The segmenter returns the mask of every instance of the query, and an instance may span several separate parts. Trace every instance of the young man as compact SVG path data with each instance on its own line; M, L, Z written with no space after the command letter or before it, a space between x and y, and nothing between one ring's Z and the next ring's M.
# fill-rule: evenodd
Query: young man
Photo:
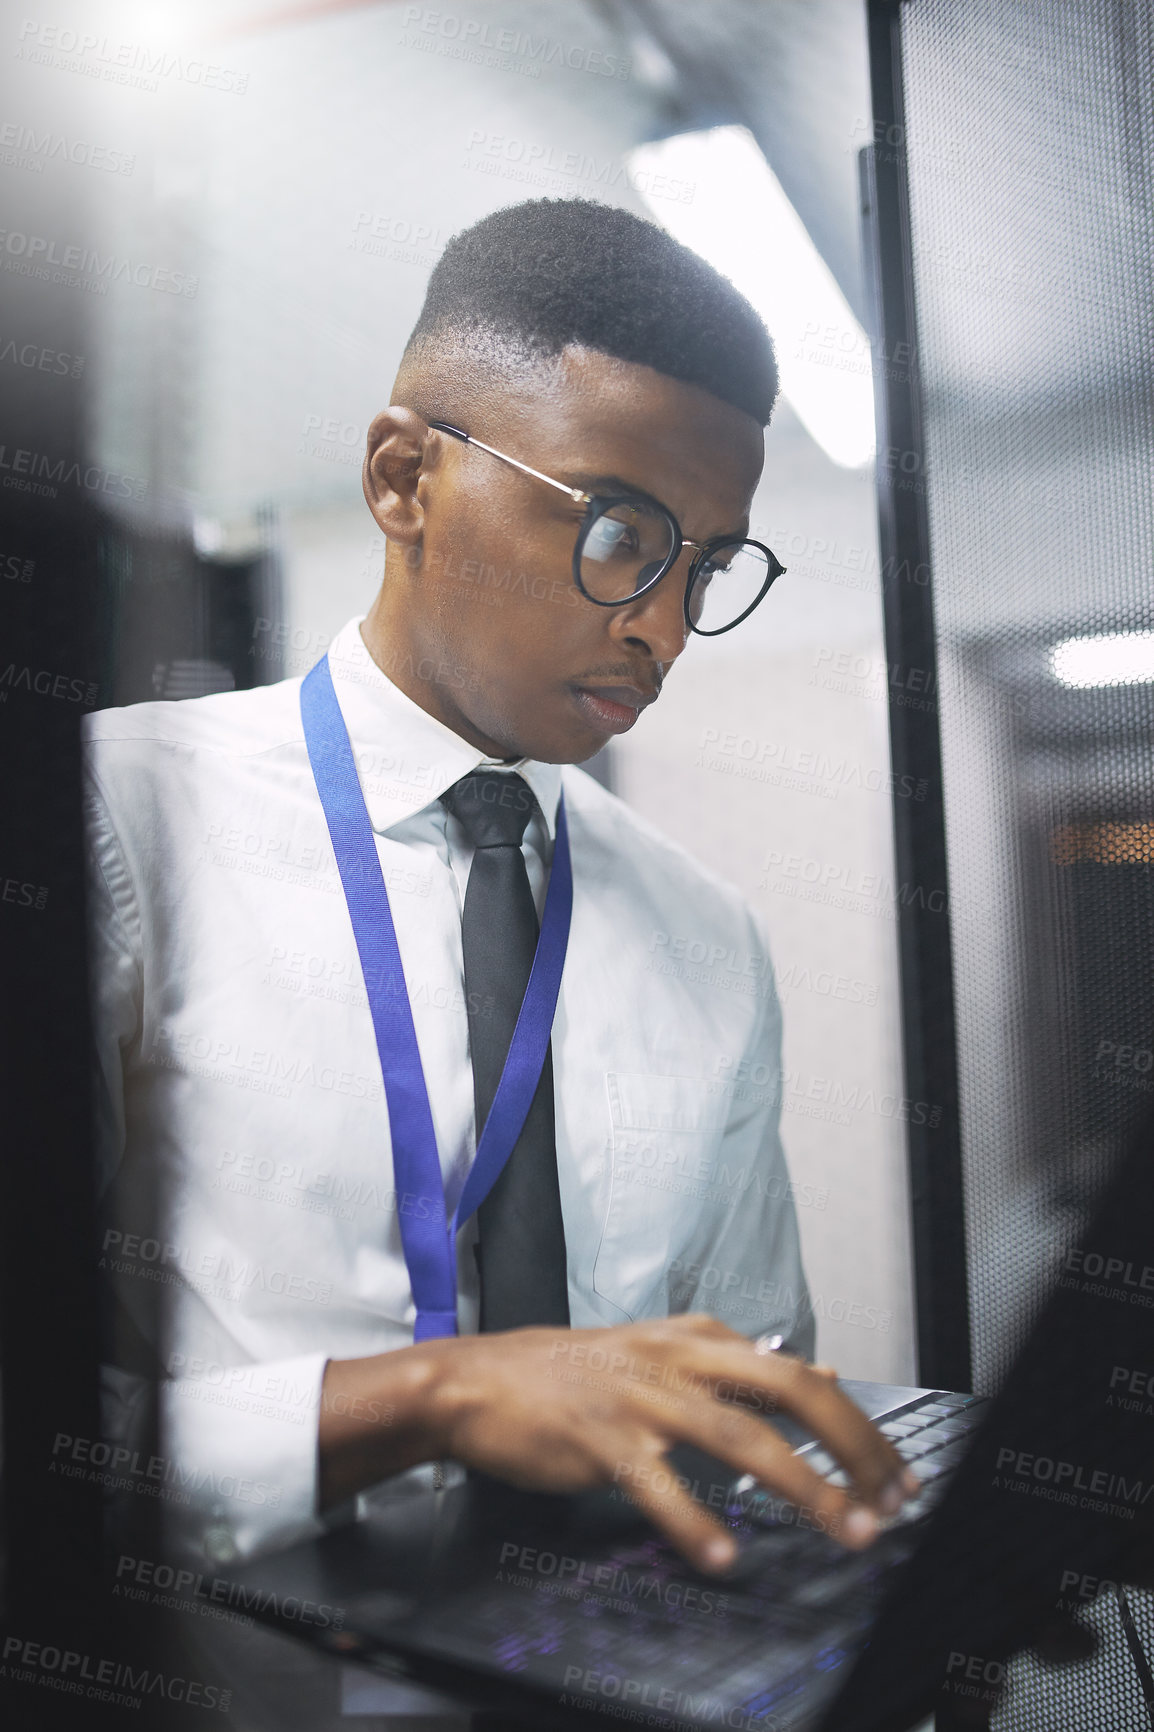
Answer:
M727 282L651 224L592 202L540 201L497 212L448 245L392 392L368 431L364 495L389 544L383 582L366 618L345 625L314 675L244 692L102 713L91 720L91 819L104 1109L112 1168L105 1249L123 1310L158 1352L164 1455L187 1494L182 1539L211 1561L318 1532L325 1510L392 1476L453 1461L528 1487L564 1491L617 1480L700 1568L722 1570L734 1555L731 1537L687 1495L648 1489L667 1447L686 1438L821 1513L849 1544L865 1544L901 1499L899 1459L819 1369L778 1131L779 1092L727 1080L779 1065L779 1014L763 944L740 898L576 768L652 703L692 634L724 628L758 602L778 568L767 550L743 543L777 384L771 343L753 311ZM414 1150L425 1130L447 1214L457 1207L494 1098L538 941L565 962L556 999L525 1008L538 1040L499 1176L450 1243ZM852 1501L801 1464L763 1416L779 1404L807 1420L850 1471ZM724 985L651 968L686 945L725 964ZM111 1372L127 1431L144 1385ZM403 1068L407 1003L421 1063ZM376 948L391 909L400 959ZM571 860L572 910L565 949L564 861ZM749 1338L770 1335L794 1352L755 1351Z

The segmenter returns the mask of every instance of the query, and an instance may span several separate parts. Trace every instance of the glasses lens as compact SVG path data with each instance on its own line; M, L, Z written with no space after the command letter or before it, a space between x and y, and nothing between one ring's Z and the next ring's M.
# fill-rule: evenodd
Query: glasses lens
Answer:
M608 506L592 521L583 541L580 564L581 581L586 594L596 602L611 603L624 601L647 588L659 576L674 548L674 531L670 519L656 507L650 507L643 501L627 501Z
M759 601L770 580L770 563L765 551L752 542L735 542L713 548L698 568L688 605L690 619L696 631L708 635L723 631L735 623Z

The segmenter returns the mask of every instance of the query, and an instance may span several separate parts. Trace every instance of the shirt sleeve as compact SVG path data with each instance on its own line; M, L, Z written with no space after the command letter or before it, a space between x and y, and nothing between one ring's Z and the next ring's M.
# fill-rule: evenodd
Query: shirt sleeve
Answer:
M714 1176L713 1190L724 1198L707 1216L692 1250L671 1273L671 1311L696 1310L708 1313L749 1337L780 1332L788 1350L812 1359L815 1343L815 1320L802 1261L794 1192L779 1133L782 1101L782 1017L764 939L749 916L749 952L763 958L758 1009L745 1051L732 1059L723 1085L730 1102Z
M241 1364L223 1368L224 1383L209 1385L197 1378L164 1380L160 1394L160 1430L168 1530L183 1546L214 1563L229 1563L321 1533L326 1525L317 1515L317 1440L322 1382L328 1355L316 1353L282 1361Z
M102 1262L112 1301L102 1381L104 1441L126 1450L113 1459L132 1463L140 1483L127 1489L161 1499L170 1536L180 1547L220 1564L320 1532L325 1524L317 1517L317 1444L321 1385L328 1355L315 1353L276 1362L243 1362L223 1367L221 1382L167 1375L157 1338L164 1324L164 1302L141 1304L138 1284L117 1278L114 1232L103 1229ZM131 1084L125 1084L141 1039L147 980L139 899L123 844L112 819L90 742L85 812L89 860L88 913L94 1044L94 1113L101 1209L104 1221L148 1220L149 1195L157 1179L148 1149L132 1146ZM147 1398L148 1383L158 1384L159 1453L141 1452L152 1404ZM168 1342L170 1362L179 1366L180 1342Z

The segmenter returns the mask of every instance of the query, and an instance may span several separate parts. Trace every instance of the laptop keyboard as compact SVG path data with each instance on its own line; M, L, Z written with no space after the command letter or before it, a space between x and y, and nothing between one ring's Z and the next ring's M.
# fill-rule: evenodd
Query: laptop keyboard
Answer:
M485 1671L518 1674L553 1693L574 1688L572 1679L595 1675L646 1680L642 1708L662 1707L659 1724L726 1724L778 1732L810 1723L818 1705L834 1692L872 1622L889 1569L906 1555L913 1537L888 1534L867 1554L847 1554L832 1539L784 1525L744 1540L742 1556L753 1568L719 1578L693 1578L666 1545L653 1537L599 1557L613 1591L584 1592L570 1604L509 1582L441 1604L424 1623L420 1642L427 1652L466 1656Z
M865 1552L848 1552L779 1498L739 1480L726 1515L742 1537L739 1561L723 1578L694 1577L666 1544L652 1535L608 1547L570 1571L566 1583L516 1569L496 1570L481 1595L472 1584L457 1594L443 1592L424 1614L411 1646L431 1656L468 1660L488 1674L514 1675L554 1696L591 1677L629 1678L641 1708L660 1703L664 1723L695 1727L716 1721L722 1707L735 1715L727 1723L774 1732L809 1726L865 1640L893 1570L917 1544L916 1525L939 1496L989 1404L982 1398L935 1392L887 1415L878 1424L920 1479L923 1489ZM824 1448L812 1443L798 1451L835 1485L847 1482L844 1473Z

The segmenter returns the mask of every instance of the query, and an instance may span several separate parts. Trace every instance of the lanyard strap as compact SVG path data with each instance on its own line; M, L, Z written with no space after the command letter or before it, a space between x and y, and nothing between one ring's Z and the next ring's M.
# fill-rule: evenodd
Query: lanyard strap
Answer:
M572 877L564 799L558 805L553 861L536 953L504 1069L456 1210L449 1220L429 1099L384 877L346 726L336 697L327 654L313 667L302 683L300 703L307 752L329 831L355 937L371 1013L388 1108L401 1241L417 1311L414 1341L457 1333L456 1230L488 1195L518 1139L540 1078L553 1023L567 947L572 905Z

